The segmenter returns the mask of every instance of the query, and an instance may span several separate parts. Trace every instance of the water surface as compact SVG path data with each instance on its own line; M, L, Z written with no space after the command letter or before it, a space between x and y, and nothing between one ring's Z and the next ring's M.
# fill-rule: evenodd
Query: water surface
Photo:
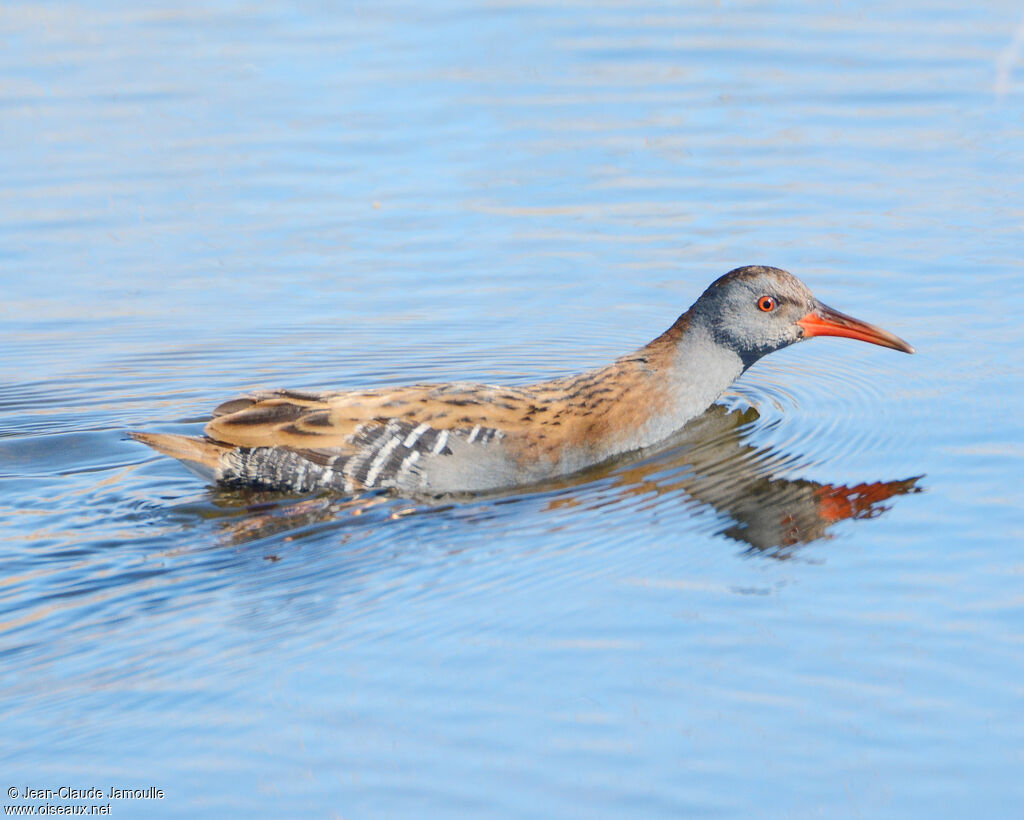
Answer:
M796 5L612 3L385 4L286 8L269 3L6 5L0 11L0 345L0 765L5 787L160 787L163 800L114 802L111 816L420 817L760 817L1015 816L1024 798L1022 475L1024 100L1024 20L1015 4ZM219 491L125 437L128 430L195 432L218 401L257 387L332 388L454 379L522 383L602 364L658 335L721 272L749 262L777 265L800 275L826 303L899 333L919 349L914 357L834 338L802 344L756 364L712 411L658 451L528 492L434 504L379 497L352 500Z

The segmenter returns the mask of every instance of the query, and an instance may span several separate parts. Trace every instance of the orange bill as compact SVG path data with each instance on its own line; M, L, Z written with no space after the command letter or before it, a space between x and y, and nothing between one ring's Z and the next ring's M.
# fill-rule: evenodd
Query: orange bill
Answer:
M819 303L816 308L796 322L803 330L804 337L823 336L836 336L856 339L911 354L915 352L910 344L891 333L878 327L851 317L829 307Z

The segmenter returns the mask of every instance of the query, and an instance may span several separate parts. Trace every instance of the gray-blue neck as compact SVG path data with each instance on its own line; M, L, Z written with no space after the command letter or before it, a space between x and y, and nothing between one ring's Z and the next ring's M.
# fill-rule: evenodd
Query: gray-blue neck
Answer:
M738 353L716 341L713 334L699 319L685 322L681 319L659 342L671 340L672 345L658 374L667 389L668 399L664 410L653 415L639 432L637 446L646 447L666 438L692 419L704 412L742 373L747 366Z

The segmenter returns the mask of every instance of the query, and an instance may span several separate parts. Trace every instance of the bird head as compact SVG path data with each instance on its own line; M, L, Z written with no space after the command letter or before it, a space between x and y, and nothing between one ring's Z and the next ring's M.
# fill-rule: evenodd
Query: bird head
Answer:
M762 356L812 336L842 336L860 340L908 353L915 352L909 344L887 331L844 314L821 303L799 279L782 269L763 266L747 266L733 270L712 283L693 306L691 317L707 329L716 343L736 351L747 368Z

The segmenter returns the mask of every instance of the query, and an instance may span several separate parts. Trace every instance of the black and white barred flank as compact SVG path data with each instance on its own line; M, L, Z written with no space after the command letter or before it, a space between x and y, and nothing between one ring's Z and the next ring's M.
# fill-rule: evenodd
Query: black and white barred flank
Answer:
M504 435L497 429L478 425L448 430L438 430L425 423L416 424L395 419L359 425L352 437L351 447L341 451L334 449L292 449L280 447L237 448L222 457L220 481L229 484L262 487L288 487L297 492L328 490L350 493L360 490L401 488L405 490L422 488L421 471L424 460L452 456L452 445L456 443L484 445L501 439Z

